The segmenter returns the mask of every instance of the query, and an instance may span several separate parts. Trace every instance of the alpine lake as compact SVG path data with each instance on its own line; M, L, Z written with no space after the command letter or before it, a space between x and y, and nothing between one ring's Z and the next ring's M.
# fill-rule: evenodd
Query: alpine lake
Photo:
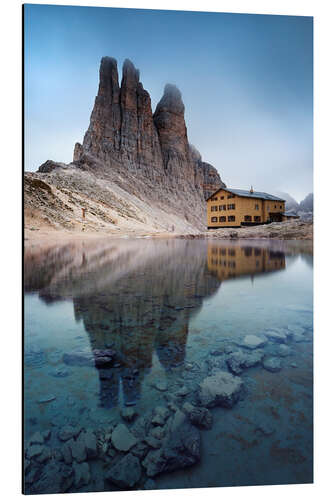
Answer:
M24 268L24 490L26 494L180 488L309 483L313 482L313 265L312 242L299 241L180 239L135 238L131 239L90 238L49 245L30 244L25 251Z

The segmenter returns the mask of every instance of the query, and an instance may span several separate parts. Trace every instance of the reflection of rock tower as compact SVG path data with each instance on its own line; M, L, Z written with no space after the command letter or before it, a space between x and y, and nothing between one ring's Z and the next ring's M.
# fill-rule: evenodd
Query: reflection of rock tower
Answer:
M27 285L51 300L73 299L75 319L82 320L87 332L99 377L101 404L106 407L118 405L121 393L125 404L133 404L139 399L144 376L151 368L155 349L162 366L167 370L173 366L180 366L185 360L187 339L190 319L200 308L204 298L216 292L221 282L207 270L207 241L192 242L180 240L111 241L101 243L87 242L74 244L50 249L46 256L42 249L34 257L27 260L27 276L32 277ZM32 278L40 273L44 275L49 271L48 279L37 282ZM45 263L50 256L54 256L54 265L49 269ZM100 353L108 350L116 353L109 358ZM30 265L35 270L29 274Z
M89 335L92 351L110 349L114 350L116 355L109 366L96 366L99 372L101 405L110 407L119 404L119 394L121 391L126 405L134 404L139 398L143 379L152 366L153 351L156 351L162 366L167 370L173 366L180 366L185 359L189 322L191 315L200 308L204 297L215 292L219 285L218 281L207 272L206 263L206 248L190 258L187 249L187 242L181 242L177 253L171 252L172 258L159 258L149 261L143 268L130 272L119 281L90 296L74 297L75 318L83 320L85 328Z
M160 327L158 334L156 337L155 348L161 365L168 371L171 367L179 366L184 363L186 354L186 346L188 334L189 320L189 310L179 311L177 316L169 327L163 328Z

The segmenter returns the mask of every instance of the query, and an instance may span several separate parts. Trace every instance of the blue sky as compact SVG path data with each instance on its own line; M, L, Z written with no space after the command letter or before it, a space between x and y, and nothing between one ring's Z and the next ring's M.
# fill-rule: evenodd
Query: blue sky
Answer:
M189 140L201 153L204 160L214 165L228 186L242 188L253 186L257 190L290 192L299 202L313 187L313 148L312 17L231 14L36 5L29 5L25 5L25 170L35 171L47 158L70 163L75 142L81 142L87 128L98 85L98 71L101 57L107 55L117 58L120 77L123 60L128 57L140 69L141 81L151 95L153 110L161 97L166 83L175 83L182 92Z

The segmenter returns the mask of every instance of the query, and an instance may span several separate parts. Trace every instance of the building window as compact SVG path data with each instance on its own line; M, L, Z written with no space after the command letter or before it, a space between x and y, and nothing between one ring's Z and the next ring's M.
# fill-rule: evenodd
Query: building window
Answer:
M277 207L277 205L274 205L275 210Z
M217 222L217 217L212 217L211 220L211 222Z
M255 248L254 251L255 256L260 256L261 254L261 249L257 248Z
M226 249L220 249L219 252L220 255L226 255Z
M259 204L255 204L255 210L259 210ZM270 208L268 207L267 207L268 209Z
M226 222L226 217L224 216L220 216L219 218L219 222Z
M259 216L254 216L254 221L257 222L261 222L261 217Z
M227 205L228 210L236 209L235 208L235 204L231 204Z
M219 211L222 211L223 209L223 205L219 205Z
M220 199L223 200L224 198L224 196L221 196Z
M218 206L216 205L212 205L211 208L212 213L213 212L218 210Z
M252 247L245 247L244 249L244 253L246 257L248 257L252 256Z
M229 249L228 251L228 255L231 256L235 256L236 254L234 249Z
M281 204L280 207L281 210L283 208Z
M228 222L232 222L235 221L235 216L228 216Z
M245 215L244 217L244 221L249 222L253 221L252 220L252 216L248 215Z
M226 197L229 199L233 198L236 196L234 194L230 194Z

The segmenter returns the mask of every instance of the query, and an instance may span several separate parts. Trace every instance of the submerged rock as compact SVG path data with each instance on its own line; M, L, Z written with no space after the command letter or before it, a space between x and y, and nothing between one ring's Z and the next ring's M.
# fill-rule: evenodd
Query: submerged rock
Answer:
M70 425L68 425L61 428L58 433L58 437L60 441L67 441L72 438L78 436L81 430L81 428L79 427L74 427Z
M280 344L277 350L277 355L281 357L286 357L290 355L291 354L291 350L290 347L284 344Z
M249 349L256 349L263 346L267 343L267 339L253 335L246 335L242 343L243 346Z
M241 351L235 351L231 353L227 359L227 365L231 372L237 375L241 373L245 369L258 365L261 362L264 355L263 351L259 350L255 350L257 351L249 352L245 353Z
M281 370L281 360L277 357L268 357L270 358L265 358L263 362L263 367L268 371L273 372L277 372Z
M211 376L207 377L200 383L198 396L200 404L208 408L216 406L222 406L230 409L239 399L243 385L241 378L224 371L221 371Z
M79 463L83 462L87 459L87 455L85 443L82 437L82 433L80 435L76 441L72 440L71 441L69 445L71 450L71 454L74 460Z
M36 432L30 437L29 441L28 441L30 445L37 444L44 444L44 438L40 432Z
M123 419L129 422L133 421L137 415L137 411L132 407L126 407L121 410L121 415Z
M114 465L109 469L105 479L115 484L121 488L132 488L137 484L140 479L142 470L139 459L131 453L128 453Z
M287 335L284 331L276 329L270 329L265 332L265 334L271 341L279 343L284 343L287 339Z
M167 390L168 386L167 382L161 379L157 379L152 382L152 386L158 390L163 392Z
M151 422L152 422L153 425L164 425L170 414L169 410L165 407L159 406L157 406L154 410Z
M93 366L94 364L94 358L93 354L89 351L74 351L69 353L65 353L63 356L63 362L66 364L70 366Z
M89 484L91 479L90 470L89 464L86 462L82 462L84 463L74 463L73 467L74 473L74 483L77 488L81 487Z
M113 446L120 451L129 451L137 442L137 440L124 424L118 424L113 431L111 437Z
M160 449L149 451L142 464L145 468L148 477L154 477L163 472L172 471L190 466L199 461L200 457L200 435L198 430L192 425L188 421L185 414L181 411L177 411L168 427L167 433Z
M213 418L211 412L206 408L201 408L195 407L190 411L189 416L190 422L198 427L202 429L211 429L213 424Z
M39 398L37 402L41 404L47 403L51 402L56 399L56 398L57 397L52 394L48 394L50 395L46 395L40 398Z

